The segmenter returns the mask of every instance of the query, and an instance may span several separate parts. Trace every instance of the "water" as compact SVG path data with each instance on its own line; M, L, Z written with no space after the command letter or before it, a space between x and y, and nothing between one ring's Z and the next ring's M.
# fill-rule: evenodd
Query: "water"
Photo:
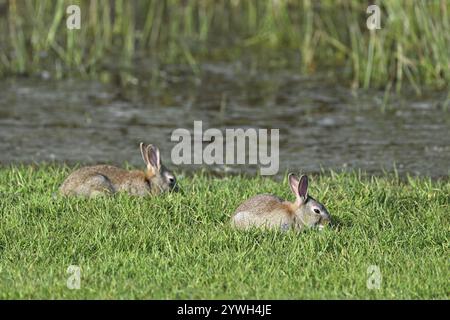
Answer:
M352 92L347 87L328 80L326 76L300 76L290 70L276 71L249 70L240 64L216 64L201 64L201 76L197 77L186 66L173 66L160 73L157 86L143 76L131 80L126 89L94 81L68 80L59 81L22 78L3 80L0 84L0 164L37 162L80 163L88 164L103 163L143 165L137 146L140 141L156 144L161 148L164 162L170 164L170 152L175 143L170 141L171 132L177 128L193 129L193 120L203 120L203 128L280 128L280 174L287 170L309 172L316 172L325 169L345 170L360 169L372 173L379 173L383 170L392 171L395 165L398 172L435 177L448 176L450 160L450 111L443 106L447 93L437 92L427 94L418 99L415 95L390 96L387 107L384 103L384 92ZM210 166L205 168L215 173L239 172L255 173L253 166ZM200 166L181 166L185 170L199 170Z

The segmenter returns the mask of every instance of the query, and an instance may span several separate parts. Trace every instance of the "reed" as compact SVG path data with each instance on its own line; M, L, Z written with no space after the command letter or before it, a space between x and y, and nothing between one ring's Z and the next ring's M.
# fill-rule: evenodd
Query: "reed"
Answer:
M46 70L55 77L78 76L95 78L108 69L106 61L112 61L115 67L133 72L138 57L145 57L159 63L189 63L195 75L201 72L200 62L214 60L228 61L238 59L244 55L250 55L256 67L270 66L275 59L278 67L296 67L299 72L308 74L325 70L336 74L336 78L343 78L354 88L392 88L400 92L405 85L412 86L419 95L423 87L447 88L450 81L450 48L449 21L450 1L442 0L398 0L378 2L381 9L381 30L369 31L366 26L366 3L355 0L324 0L320 1L302 0L229 0L208 1L196 0L128 1L118 0L40 0L0 0L0 28L5 31L0 36L0 75L4 76L17 74L34 75ZM67 30L65 23L68 4L78 4L82 12L81 30ZM293 61L291 52L299 53L300 59Z

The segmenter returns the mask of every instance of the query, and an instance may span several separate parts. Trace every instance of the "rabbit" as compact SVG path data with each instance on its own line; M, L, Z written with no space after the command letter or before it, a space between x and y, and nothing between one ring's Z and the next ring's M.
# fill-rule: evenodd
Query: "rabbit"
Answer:
M304 174L299 181L295 174L290 173L288 178L291 189L297 200L293 203L286 201L276 196L264 194L255 196L243 202L236 210L231 219L232 226L239 229L249 229L255 227L270 229L278 229L282 231L287 231L292 228L299 231L309 227L317 227L321 231L331 220L330 215L324 205L320 203L308 195L308 177Z
M160 151L156 146L148 145L146 148L141 141L140 146L141 155L146 165L145 171L134 170L130 171L112 166L108 165L99 165L81 168L70 174L60 187L60 194L68 196L80 196L93 197L99 195L105 195L114 194L117 192L126 192L131 195L140 196L147 196L156 195L168 191L178 191L177 182L174 174L167 169L161 164Z

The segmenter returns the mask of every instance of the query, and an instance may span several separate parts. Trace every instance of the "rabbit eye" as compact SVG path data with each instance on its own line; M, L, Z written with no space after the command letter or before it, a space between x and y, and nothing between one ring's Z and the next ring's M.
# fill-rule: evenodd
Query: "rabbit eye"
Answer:
M173 177L169 177L168 179L170 183L174 183L175 182L175 178Z
M320 214L320 210L316 208L314 210L315 213Z

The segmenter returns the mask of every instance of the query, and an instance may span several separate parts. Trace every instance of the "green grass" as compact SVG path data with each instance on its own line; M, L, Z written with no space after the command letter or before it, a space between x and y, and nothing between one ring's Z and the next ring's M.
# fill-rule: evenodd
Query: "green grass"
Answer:
M34 75L46 70L56 78L79 76L112 81L117 78L109 73L118 69L123 84L138 76L133 69L143 69L139 62L143 58L151 61L158 79L160 64L173 63L190 65L194 74L199 72L199 63L206 60L251 61L252 67L286 67L294 63L300 73L312 73L323 70L345 78L352 87L378 87L400 91L405 84L412 87L420 94L423 86L445 89L450 81L450 69L448 51L450 47L449 20L450 2L446 0L408 0L374 1L381 7L381 29L371 33L366 26L368 2L356 0L281 0L273 1L245 0L192 1L178 0L129 1L119 0L43 0L39 1L21 0L0 0L0 29L5 30L0 36L0 75L23 74ZM67 30L66 25L66 7L75 3L81 7L81 30Z
M264 232L260 231L240 232L228 227L229 217L240 202L254 194L268 192L292 199L286 183L266 178L231 177L220 179L210 178L200 173L179 179L184 192L152 199L134 198L124 195L90 200L74 198L64 199L54 194L69 171L67 167L53 166L0 167L0 298L265 298L275 299L324 298L426 298L449 299L449 205L450 183L447 178L433 181L427 178L406 178L400 181L396 176L371 177L355 173L328 173L312 177L310 193L325 203L334 219L334 226L321 232L311 230L301 233ZM68 265L79 265L82 269L81 290L69 290L66 286ZM367 290L367 267L377 264L383 277L380 290Z

